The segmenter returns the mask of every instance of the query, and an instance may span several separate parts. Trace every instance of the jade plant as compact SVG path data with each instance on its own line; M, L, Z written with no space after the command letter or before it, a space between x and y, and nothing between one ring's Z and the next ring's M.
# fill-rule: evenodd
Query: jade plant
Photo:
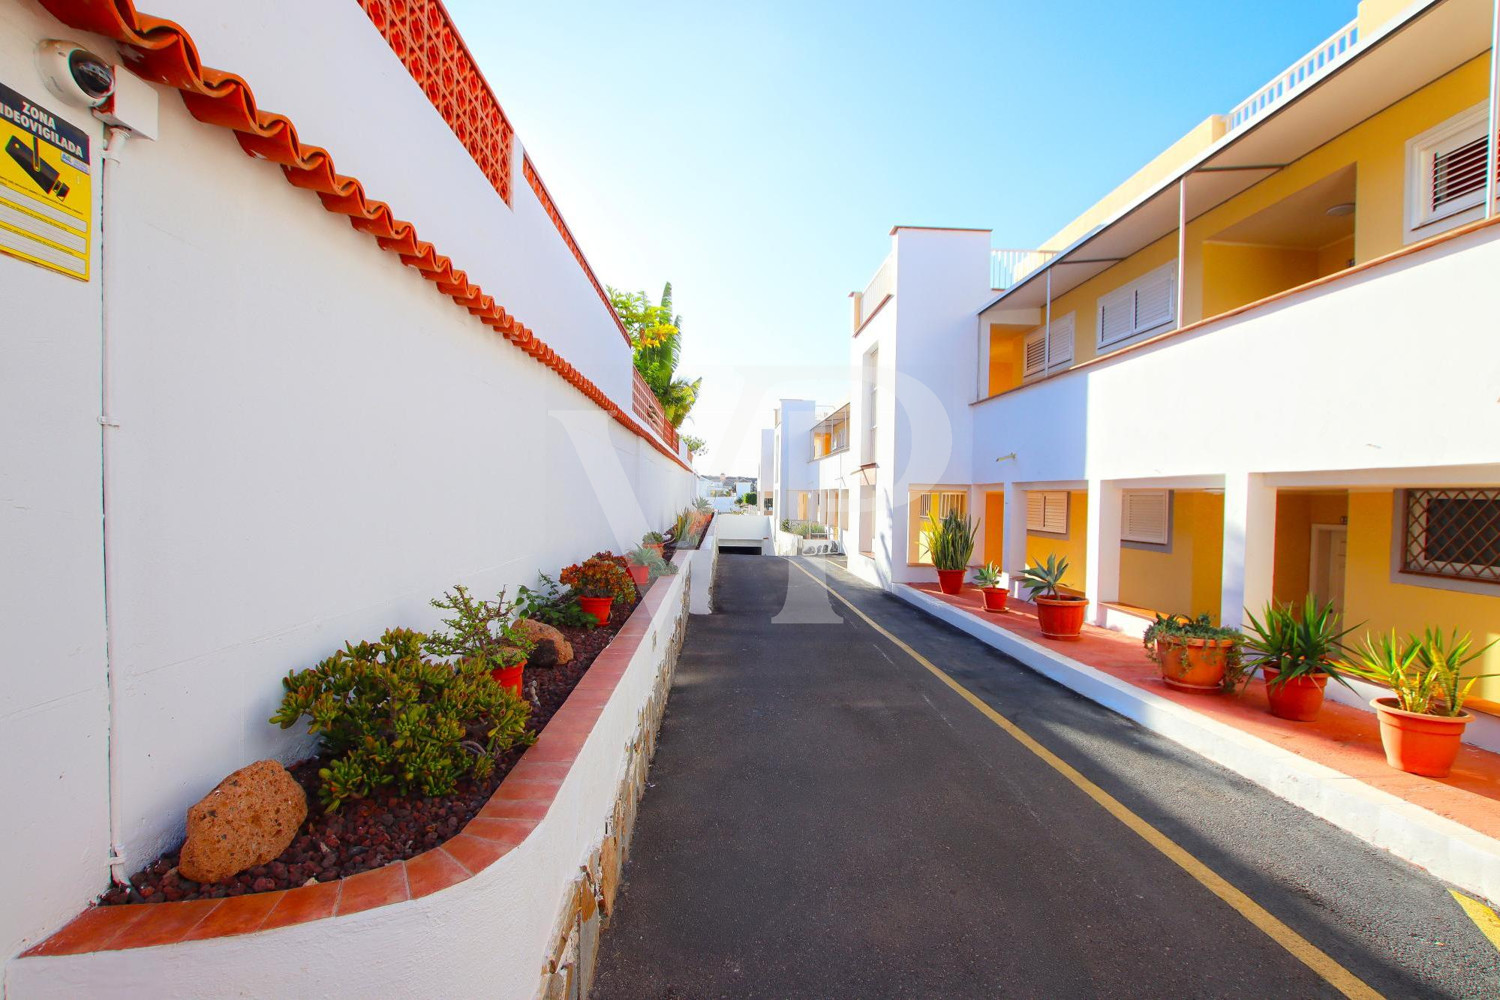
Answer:
M318 736L329 761L320 771L319 796L329 811L337 810L346 800L365 798L388 786L400 794L450 795L464 777L482 780L492 773L497 759L511 749L532 742L526 727L529 705L491 678L488 665L476 658L462 658L453 663L436 662L424 653L428 637L419 632L396 628L385 631L379 640L350 644L312 668L290 673L283 681L284 701L270 721L286 730L307 716L309 733Z
M1393 630L1377 639L1366 634L1361 645L1344 664L1346 671L1356 677L1391 687L1400 709L1419 714L1447 717L1458 717L1473 687L1485 674L1463 675L1463 668L1494 646L1494 641L1473 652L1470 633L1445 635L1441 630L1428 627L1420 637L1412 635L1401 641Z
M494 601L472 597L464 585L455 585L453 590L429 602L434 608L449 612L452 617L442 619L445 629L428 634L425 645L428 652L436 656L475 659L487 664L490 669L510 667L527 659L535 644L530 635L514 626L519 614L519 603L507 601L503 587Z

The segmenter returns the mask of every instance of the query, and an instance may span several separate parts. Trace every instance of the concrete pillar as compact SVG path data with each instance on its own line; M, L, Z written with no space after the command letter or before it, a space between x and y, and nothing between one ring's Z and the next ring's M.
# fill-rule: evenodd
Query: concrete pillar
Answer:
M1123 491L1108 481L1090 480L1088 485L1087 534L1085 542L1088 555L1085 576L1088 601L1087 617L1091 621L1102 625L1104 617L1102 604L1119 601Z
M1026 490L1019 488L1014 482L1008 482L1005 486L1003 548L1002 568L1007 572L1012 593L1019 598L1025 598L1024 594L1016 581L1026 565L1027 534L1026 527Z
M1221 585L1221 624L1227 627L1241 627L1245 621L1244 609L1248 608L1257 614L1271 597L1275 539L1276 489L1265 484L1265 477L1259 474L1227 473L1225 479L1222 580Z

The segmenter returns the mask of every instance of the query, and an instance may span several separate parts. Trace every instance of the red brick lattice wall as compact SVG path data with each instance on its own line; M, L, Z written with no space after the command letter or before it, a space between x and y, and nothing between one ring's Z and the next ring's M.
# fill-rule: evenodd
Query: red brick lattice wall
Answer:
M511 166L513 129L440 0L358 0L363 9L505 202L511 204Z
M678 451L678 432L668 421L658 399L638 371L632 370L633 380L632 407L636 415L655 431L672 450Z

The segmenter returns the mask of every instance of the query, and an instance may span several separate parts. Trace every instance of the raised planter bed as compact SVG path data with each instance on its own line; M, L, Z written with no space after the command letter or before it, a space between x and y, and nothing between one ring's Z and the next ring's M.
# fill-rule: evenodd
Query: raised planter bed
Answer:
M657 580L520 759L473 817L450 839L415 856L316 885L229 897L94 907L7 966L7 995L11 998L63 997L356 995L489 995L529 997L581 973L590 962L586 953L613 895L686 617L690 564L685 553L675 559L680 573ZM411 960L413 942L420 942L422 961Z

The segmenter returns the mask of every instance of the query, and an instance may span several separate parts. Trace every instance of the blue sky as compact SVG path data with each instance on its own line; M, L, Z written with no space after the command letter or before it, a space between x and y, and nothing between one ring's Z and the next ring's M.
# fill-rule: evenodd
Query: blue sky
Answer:
M448 7L603 283L655 293L670 279L684 324L683 373L704 376L704 393L686 429L709 440L700 471L754 474L759 433L777 396L830 397L846 384L850 291L864 286L887 252L892 224L992 228L995 246L1035 247L1207 115L1228 110L1355 15L1355 0L1267 0L1251 5L1198 2L1051 3L496 3L492 0L447 0Z

